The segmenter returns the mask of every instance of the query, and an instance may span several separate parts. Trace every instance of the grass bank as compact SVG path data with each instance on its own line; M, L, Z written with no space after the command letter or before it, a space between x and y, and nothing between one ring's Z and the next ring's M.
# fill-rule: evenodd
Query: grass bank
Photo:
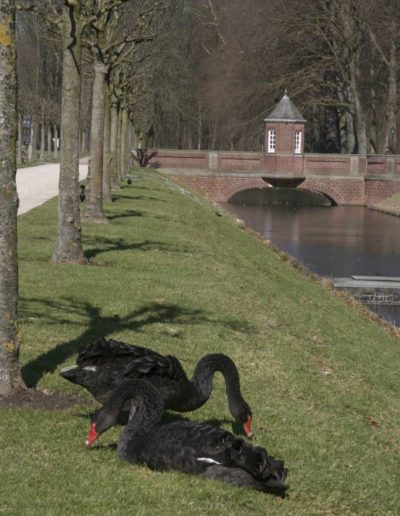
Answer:
M400 400L399 389L400 341L386 329L289 264L262 241L237 226L230 217L217 213L212 205L152 172L140 171L132 185L114 193L114 202L106 206L109 225L83 225L84 245L91 266L55 265L48 263L54 247L57 202L53 200L19 218L21 362L26 383L52 393L81 394L79 388L65 382L58 374L59 368L73 363L78 349L102 334L178 356L190 374L201 355L216 351L229 354L240 369L244 395L253 409L255 442L286 461L289 472L290 495L284 500L183 474L150 472L146 467L132 467L118 460L112 445L118 439L118 428L104 435L98 448L86 451L84 442L88 429L88 418L96 403L82 393L82 402L65 410L46 411L30 408L0 407L1 428L0 437L1 475L0 512L7 514L59 515L64 514L212 515L273 514L398 514L400 509L399 444ZM232 429L222 379L218 377L209 403L187 416L198 421L213 421L227 429Z

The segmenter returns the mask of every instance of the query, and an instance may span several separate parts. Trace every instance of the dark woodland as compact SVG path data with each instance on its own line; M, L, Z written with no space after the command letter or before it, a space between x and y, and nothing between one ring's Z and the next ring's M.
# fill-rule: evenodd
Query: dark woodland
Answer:
M82 150L87 149L90 140L92 88L96 72L103 65L105 108L102 118L105 129L103 158L112 163L109 173L113 177L113 167L117 161L115 145L118 130L128 134L125 144L138 148L150 147L227 150L259 150L262 121L286 90L307 121L307 137L305 150L309 152L382 153L388 148L398 153L399 18L399 12L395 0L307 0L300 3L294 0L164 0L155 3L142 0L118 1L106 15L93 12L93 1L80 2L86 22L82 34L81 93L80 127ZM43 159L46 152L57 154L56 140L60 125L62 69L62 36L60 27L51 16L42 16L39 11L21 10L17 13L18 101L20 126L28 116L31 121L32 148L22 145L19 160L28 160L28 151ZM127 164L119 163L123 176ZM48 2L57 10L59 1ZM27 129L20 127L21 138ZM95 23L89 20L94 15Z

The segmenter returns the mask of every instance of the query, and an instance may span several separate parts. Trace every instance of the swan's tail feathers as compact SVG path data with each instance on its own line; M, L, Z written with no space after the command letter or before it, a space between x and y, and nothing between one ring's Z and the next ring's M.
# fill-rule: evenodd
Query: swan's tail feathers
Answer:
M285 498L287 487L284 483L272 480L266 481L255 478L247 471L238 467L230 467L222 465L212 465L210 464L203 473L202 476L210 479L222 481L233 485L265 492L276 495Z
M79 354L77 358L77 364L81 366L90 365L102 365L111 361L131 358L132 359L150 354L155 354L152 350L138 346L121 342L111 339L105 339L104 337L100 337L83 349Z
M260 447L253 446L241 439L234 439L226 449L225 454L224 465L233 467L234 472L237 469L245 470L255 483L255 488L268 491L273 486L273 491L286 489L285 482L287 475L287 470L284 466L284 462L276 459L268 454L266 450ZM248 478L245 474L242 478ZM233 475L237 475L236 471ZM256 486L260 483L259 487Z
M72 383L80 385L84 382L85 383L84 379L88 376L93 375L94 371L86 368L82 368L78 366L74 365L60 369L60 375L64 378Z
M109 397L110 391L113 388L115 381L112 375L103 375L101 367L95 366L82 366L77 365L64 368L60 370L60 375L65 379L72 383L80 386L88 390L94 397L94 398L102 403Z

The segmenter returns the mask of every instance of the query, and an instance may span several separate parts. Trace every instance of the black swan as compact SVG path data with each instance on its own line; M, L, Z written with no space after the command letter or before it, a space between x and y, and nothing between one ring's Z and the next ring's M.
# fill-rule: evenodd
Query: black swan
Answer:
M252 420L252 413L250 407L241 395L240 387L239 374L234 363L228 356L219 353L207 355L200 359L195 369L192 380L189 380L178 359L171 355L164 356L150 349L124 343L110 339L100 338L85 348L77 357L77 365L61 369L60 374L66 379L85 388L101 403L105 402L113 388L124 379L147 378L160 392L164 401L166 409L182 412L194 410L203 405L210 397L213 385L213 376L216 371L220 372L224 375L229 406L232 416L243 428L248 437L252 436L251 424Z
M285 481L287 474L283 461L277 460L269 455L265 449L250 444L228 432L210 425L180 420L162 424L160 421L164 411L164 403L160 394L148 380L135 379L122 381L115 389L100 410L95 413L91 420L90 430L85 444L90 447L99 436L114 425L125 403L130 399L131 407L128 422L121 434L118 445L119 456L130 463L146 465L152 469L160 471L175 470L187 473L199 474L208 478L217 479L240 486L273 493L283 496L286 490Z

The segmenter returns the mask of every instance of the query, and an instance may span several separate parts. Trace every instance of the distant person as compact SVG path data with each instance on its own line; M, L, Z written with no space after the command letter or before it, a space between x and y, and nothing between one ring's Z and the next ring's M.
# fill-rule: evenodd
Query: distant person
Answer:
M387 155L392 155L393 153L391 149L389 148L391 147L386 147L384 154Z

